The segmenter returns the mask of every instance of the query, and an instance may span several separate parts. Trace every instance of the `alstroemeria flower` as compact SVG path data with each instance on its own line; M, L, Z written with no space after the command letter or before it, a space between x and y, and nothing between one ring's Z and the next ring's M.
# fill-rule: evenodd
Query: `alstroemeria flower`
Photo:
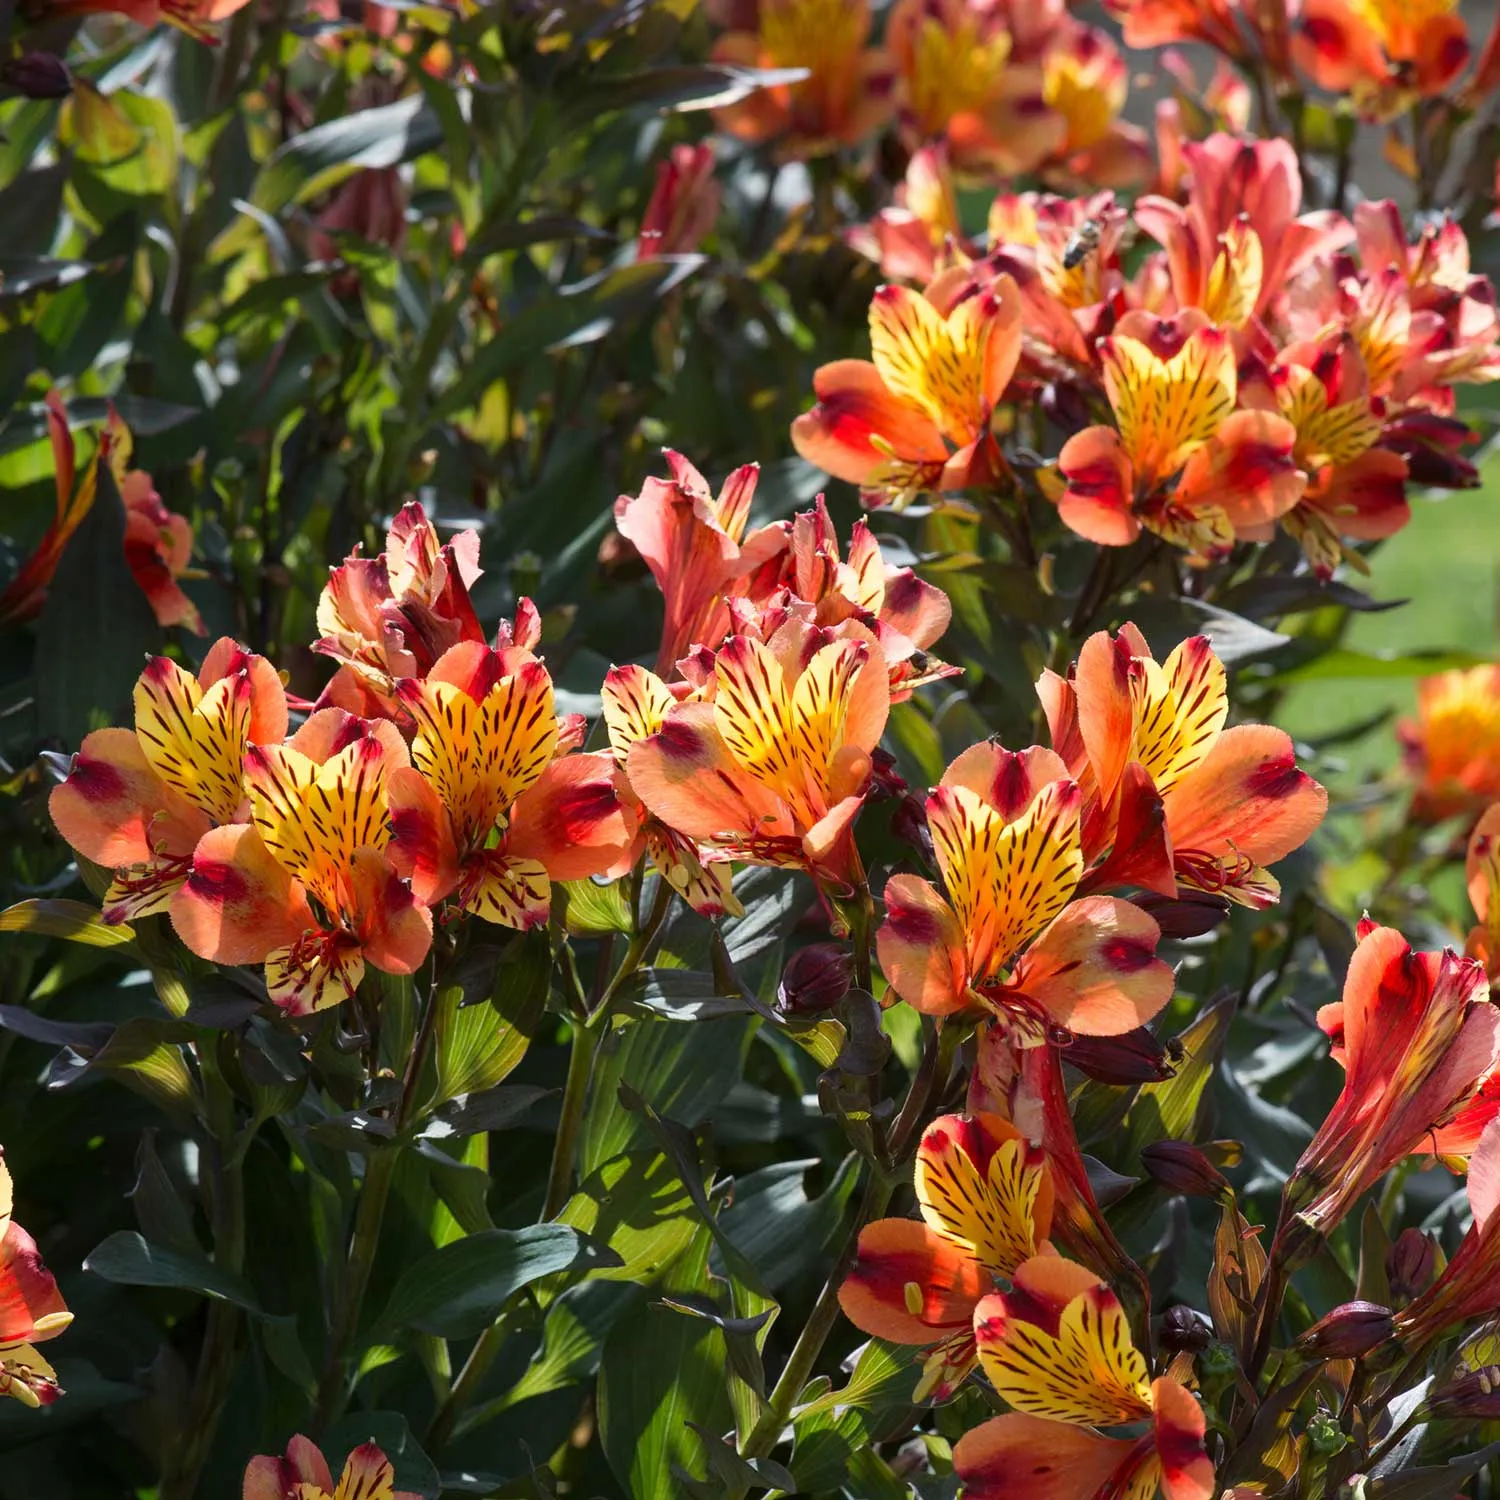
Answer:
M211 43L215 41L214 23L224 20L242 8L249 0L52 0L49 13L80 15L104 13L120 14L147 29L166 22L196 40Z
M1184 316L1176 323L1155 324L1154 346L1122 330L1099 345L1105 388L1117 425L1087 427L1066 442L1057 461L1063 485L1058 501L1060 518L1077 534L1103 545L1129 545L1146 529L1197 554L1217 556L1230 550L1240 529L1275 520L1297 503L1305 478L1291 460L1296 431L1283 418L1259 411L1237 411L1236 357L1227 331Z
M759 89L734 104L714 111L715 122L727 133L751 143L774 142L780 155L792 158L818 155L861 140L884 121L892 107L892 75L886 53L869 45L871 17L868 0L756 0L756 30L730 31L714 44L711 60L762 69L807 69L809 76L797 82Z
M266 1455L251 1459L243 1479L242 1500L420 1500L415 1493L394 1490L394 1469L382 1450L370 1441L350 1452L336 1485L320 1448L300 1434L290 1439L284 1457Z
M975 1329L981 1365L993 1388L1014 1410L967 1433L954 1448L954 1465L969 1500L1101 1500L1114 1495L1153 1496L1160 1487L1172 1500L1208 1500L1215 1492L1214 1469L1205 1449L1206 1417L1191 1393L1171 1376L1151 1380L1146 1359L1135 1347L1118 1297L1086 1268L1053 1256L1038 1256L1016 1269L1011 1290L986 1297L976 1310ZM1099 1431L1145 1424L1139 1436L1111 1436Z
M1011 175L1032 171L1063 144L1066 126L1044 99L1044 74L1035 60L1015 58L1013 36L1002 8L971 4L969 0L897 0L887 23L886 42L902 84L901 109L917 140L942 139L961 171Z
M1500 974L1500 802L1486 809L1472 831L1467 846L1465 871L1467 890L1478 924L1471 931L1466 942L1465 953L1483 963L1492 981Z
M912 152L903 181L895 190L893 205L877 211L869 222L846 229L844 239L853 249L877 263L885 277L927 284L943 269L972 262L978 252L963 240L956 195L946 146L928 144Z
M199 840L186 882L171 906L172 923L185 944L200 956L222 964L264 963L269 998L290 1015L305 1015L348 999L359 985L367 964L390 974L411 974L425 960L431 944L432 917L402 880L391 860L389 785L394 772L411 765L406 744L390 721L360 719L332 707L314 713L284 745L252 745L244 756L252 823L216 828Z
M115 727L90 732L73 759L67 778L49 795L49 812L60 834L80 855L115 872L103 902L103 920L116 923L168 910L188 874L199 842L216 826L241 822L247 817L244 757L250 746L277 744L289 728L286 698L274 666L226 637L214 643L196 677L163 656L151 659L134 692L135 729Z
M615 503L616 528L643 556L664 598L665 617L657 665L657 673L669 678L692 645L717 646L732 629L726 601L746 588L748 575L785 544L779 527L765 527L746 537L746 527L759 473L759 465L747 464L730 473L716 499L701 473L682 455L669 449L665 453L671 479L647 478L638 497L620 496Z
M764 641L745 634L732 636L717 653L705 695L712 700L677 704L656 733L636 741L629 749L625 768L632 789L657 818L690 840L752 863L804 868L827 887L847 887L861 879L851 826L869 791L873 752L885 727L890 698L888 670L875 638L855 621L827 630L793 615Z
M356 551L332 571L318 602L317 623L321 637L311 649L342 664L320 700L320 706L337 706L359 714L391 712L398 680L422 676L448 648L462 641L484 642L484 636L467 591L480 575L478 533L464 530L444 546L421 504L412 501L402 508L390 526L383 554L367 559Z
M187 519L169 511L157 493L150 475L139 470L127 474L119 486L126 513L125 556L131 571L161 626L180 626L201 637L207 632L197 606L187 597L177 580L189 572L194 534Z
M1452 1121L1500 1059L1500 1009L1491 1003L1486 975L1479 964L1451 953L1415 953L1399 932L1364 921L1339 1001L1319 1010L1319 1026L1332 1037L1346 1073L1344 1089L1292 1173L1284 1200L1288 1211L1309 1230L1325 1235L1341 1220L1358 1198L1403 1157L1431 1145L1433 1133Z
M1084 871L1079 822L1081 791L1056 753L1035 747L1016 753L986 742L960 754L926 801L927 819L946 896L921 877L895 874L885 887L886 920L876 936L880 963L893 993L926 1014L943 1015L987 1003L1032 1033L1058 1027L1098 1036L1130 1030L1160 1010L1172 994L1173 972L1154 955L1160 929L1147 915L1123 900L1102 896L1071 902Z
M1264 397L1253 382L1242 383L1242 400L1276 411L1296 428L1293 462L1308 476L1308 485L1295 507L1280 518L1280 524L1299 542L1318 575L1327 579L1346 557L1364 568L1364 562L1343 545L1343 538L1370 540L1391 536L1404 527L1412 514L1406 496L1408 464L1402 456L1378 445L1382 425L1373 411L1365 369L1354 338L1346 335L1323 345L1288 349L1264 377ZM1271 540L1272 527L1244 532L1252 540Z
M926 1129L916 1155L914 1185L923 1221L888 1218L869 1224L860 1232L857 1258L839 1292L840 1306L854 1326L881 1339L930 1349L913 1399L945 1400L970 1372L976 1359L973 1326L974 1308L994 1287L994 1277L1010 1277L1022 1263L1045 1247L1052 1220L1052 1183L1044 1157L1012 1124L994 1114L940 1116Z
M990 435L990 419L1015 370L1021 343L1021 301L1015 282L1007 275L985 285L957 266L937 278L921 293L891 284L878 289L870 309L872 361L842 360L819 367L813 377L818 403L791 425L794 447L809 463L861 487L870 503L902 502L925 490L963 489L993 472L1001 460Z
M759 608L794 608L798 601L813 605L812 622L830 628L852 618L871 629L890 671L892 704L906 700L915 687L957 674L962 670L930 655L928 650L946 631L953 615L950 601L942 590L918 578L910 568L887 565L872 530L864 519L856 520L851 530L847 560L840 555L839 542L822 495L811 511L801 512L780 528L785 544L750 580L748 599Z
M1226 674L1206 637L1190 637L1158 664L1135 626L1125 625L1116 639L1100 632L1085 642L1070 680L1046 671L1037 684L1055 747L1085 791L1083 849L1092 871L1090 888L1132 883L1171 898L1180 886L1222 895L1247 906L1264 907L1279 899L1279 886L1266 868L1306 842L1326 812L1327 792L1296 766L1292 741L1282 730L1262 725L1225 726L1228 710Z
M389 783L394 833L392 856L422 903L432 906L451 896L457 908L499 925L523 929L546 923L550 910L551 882L604 874L618 865L636 838L636 820L621 800L611 758L597 754L564 755L551 678L542 662L519 647L498 651L467 641L447 650L424 678L401 682L397 695L417 725L411 751L413 769L397 770Z
M743 908L732 891L732 870L727 855L701 846L651 815L643 802L637 797L636 814L647 853L660 873L694 910L707 917L743 914ZM612 754L622 770L627 766L630 749L635 743L658 733L679 701L660 678L639 665L610 668L601 690L602 710Z
M1350 97L1361 114L1378 119L1388 119L1417 99L1442 94L1464 68L1469 56L1468 34L1456 0L1304 0L1293 40L1293 57L1321 88Z
M1463 811L1471 811L1500 798L1500 666L1485 665L1441 673L1422 679L1417 686L1417 718L1400 722L1396 728L1403 747L1407 771L1416 784L1412 805L1412 815L1435 822Z
M692 252L712 228L718 216L722 194L714 177L715 153L711 142L675 145L657 168L654 188L642 216L636 251L637 260Z
M1128 93L1128 71L1123 57L1107 36L1095 27L1076 25L1063 27L1043 58L1045 105L1064 121L1064 135L1055 149L1069 178L1096 186L1122 187L1138 184L1149 176L1153 166L1148 140L1140 128L1119 118Z
M1237 6L1230 0L1105 0L1106 8L1123 22L1123 36L1127 48L1141 50L1186 41L1203 42L1230 57L1244 56L1246 47L1237 25L1240 14L1248 7Z
M13 1199L12 1179L0 1152L0 1396L10 1396L33 1408L54 1402L62 1393L53 1369L33 1346L59 1335L73 1320L50 1272L46 1268L33 1238L12 1219Z

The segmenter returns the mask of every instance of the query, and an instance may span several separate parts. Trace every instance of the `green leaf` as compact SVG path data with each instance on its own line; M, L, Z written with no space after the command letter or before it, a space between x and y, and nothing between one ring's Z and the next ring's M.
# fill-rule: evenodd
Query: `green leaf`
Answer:
M258 174L251 195L252 205L272 214L327 191L358 170L389 167L415 159L442 144L441 120L418 93L394 103L341 116L301 133L275 151Z
M632 919L622 880L601 885L591 880L584 879L560 883L554 887L554 902L569 935L586 936L607 933L628 933L632 926Z
M555 1222L571 1225L608 1247L621 1258L619 1268L599 1270L594 1279L650 1283L684 1252L696 1233L691 1195L665 1155L654 1150L628 1152L610 1160L586 1176Z
M894 1415L910 1411L919 1376L921 1350L872 1340L861 1348L846 1386L823 1392L793 1413L794 1444L790 1464L800 1492L816 1493L842 1484L857 1453L872 1446L877 1431Z
M493 1230L454 1241L417 1262L399 1279L377 1326L393 1331L411 1327L447 1338L471 1337L488 1327L514 1292L545 1276L564 1271L587 1271L621 1265L619 1256L566 1224L550 1223L516 1231Z
M94 947L121 949L134 958L140 955L134 944L135 930L125 923L107 924L98 909L85 903L63 899L34 899L19 902L0 912L0 932L26 932L48 937L60 938Z
M1122 1160L1132 1166L1144 1146L1163 1139L1195 1140L1194 1130L1200 1101L1222 1048L1237 1005L1232 997L1215 1002L1178 1036L1185 1055L1171 1078L1141 1086L1126 1118L1126 1140Z
M226 1301L258 1316L262 1310L252 1290L241 1278L204 1258L149 1244L138 1232L118 1231L108 1237L85 1258L82 1269L116 1284L188 1290L217 1300Z
M182 1124L189 1123L198 1105L197 1085L182 1052L182 1043L192 1039L192 1028L180 1022L139 1017L124 1021L92 1056L69 1048L55 1058L46 1076L49 1090L70 1087L89 1075L105 1074L115 1078Z
M648 969L640 972L622 988L618 1002L622 1010L642 1016L689 1022L698 1022L719 1017L752 1013L754 1007L746 996L717 994L713 974L681 969Z
M459 1006L439 1038L437 1047L438 1101L481 1094L498 1084L521 1062L542 1020L549 989L551 959L544 932L528 933L509 947L493 972L490 1000Z

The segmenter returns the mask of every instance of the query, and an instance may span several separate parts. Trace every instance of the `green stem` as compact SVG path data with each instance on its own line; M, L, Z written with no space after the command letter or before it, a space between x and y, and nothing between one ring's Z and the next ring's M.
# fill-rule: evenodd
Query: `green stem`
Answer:
M542 1216L543 1222L553 1219L570 1197L574 1162L594 1061L602 1032L588 1025L575 1025L558 1130L555 1140Z
M476 1341L458 1375L447 1398L440 1406L427 1432L424 1446L428 1455L436 1459L453 1436L460 1418L473 1401L485 1376L491 1368L509 1333L507 1315L503 1312L496 1320Z

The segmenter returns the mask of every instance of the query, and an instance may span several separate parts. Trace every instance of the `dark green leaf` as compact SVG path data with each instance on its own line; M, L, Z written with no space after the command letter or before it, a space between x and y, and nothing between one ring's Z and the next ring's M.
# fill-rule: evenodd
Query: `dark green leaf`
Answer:
M251 1288L239 1277L203 1257L186 1254L150 1244L138 1232L119 1231L109 1236L84 1259L83 1269L107 1281L126 1285L181 1289L234 1304L251 1313L260 1314L261 1308Z

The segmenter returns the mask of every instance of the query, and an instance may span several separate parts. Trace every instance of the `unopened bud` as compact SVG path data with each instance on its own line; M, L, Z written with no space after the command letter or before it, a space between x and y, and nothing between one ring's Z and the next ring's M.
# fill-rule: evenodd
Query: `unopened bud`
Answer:
M778 1007L787 1014L810 1015L825 1012L837 1005L850 988L852 973L851 954L835 942L814 943L797 951L786 965L778 991Z
M1326 1458L1337 1454L1350 1442L1335 1418L1325 1413L1320 1413L1312 1418L1306 1430L1308 1444L1314 1454Z
M923 802L912 793L902 797L892 817L891 830L896 838L916 849L925 862L932 862L934 855L932 841Z
M877 800L903 795L908 791L908 784L898 771L896 759L890 752L878 747L871 753L871 766L872 774L870 795Z
M1386 1262L1387 1277L1392 1296L1401 1302L1409 1301L1424 1292L1435 1279L1437 1246L1430 1236L1415 1228L1407 1228L1402 1231L1388 1252Z
M1042 412L1052 423L1065 432L1076 432L1090 424L1091 416L1088 405L1076 386L1070 383L1049 382L1042 389L1039 400Z
M44 52L29 52L0 65L0 84L29 98L43 100L66 98L73 90L72 74L60 57Z
M1163 938L1181 940L1203 935L1211 931L1226 919L1231 906L1225 898L1207 893L1184 891L1178 898L1172 899L1149 893L1138 893L1132 900L1158 923Z
M1178 1304L1166 1310L1161 1320L1160 1341L1162 1347L1174 1353L1184 1352L1196 1354L1206 1350L1213 1342L1212 1326L1206 1316L1185 1304Z
M1065 1061L1091 1079L1107 1084L1126 1085L1165 1080L1174 1074L1163 1044L1149 1029L1142 1027L1118 1035L1099 1037L1075 1034L1065 1054Z
M1296 1347L1300 1353L1315 1359L1346 1359L1362 1357L1389 1340L1393 1334L1394 1320L1390 1309L1368 1301L1356 1300L1337 1307L1313 1325L1298 1339Z
M1455 1378L1432 1392L1425 1403L1427 1412L1432 1418L1487 1420L1500 1418L1500 1366L1491 1365Z
M1140 1159L1148 1174L1157 1182L1175 1193L1221 1201L1230 1193L1230 1184L1199 1148L1183 1141L1167 1140L1154 1143L1142 1149Z

